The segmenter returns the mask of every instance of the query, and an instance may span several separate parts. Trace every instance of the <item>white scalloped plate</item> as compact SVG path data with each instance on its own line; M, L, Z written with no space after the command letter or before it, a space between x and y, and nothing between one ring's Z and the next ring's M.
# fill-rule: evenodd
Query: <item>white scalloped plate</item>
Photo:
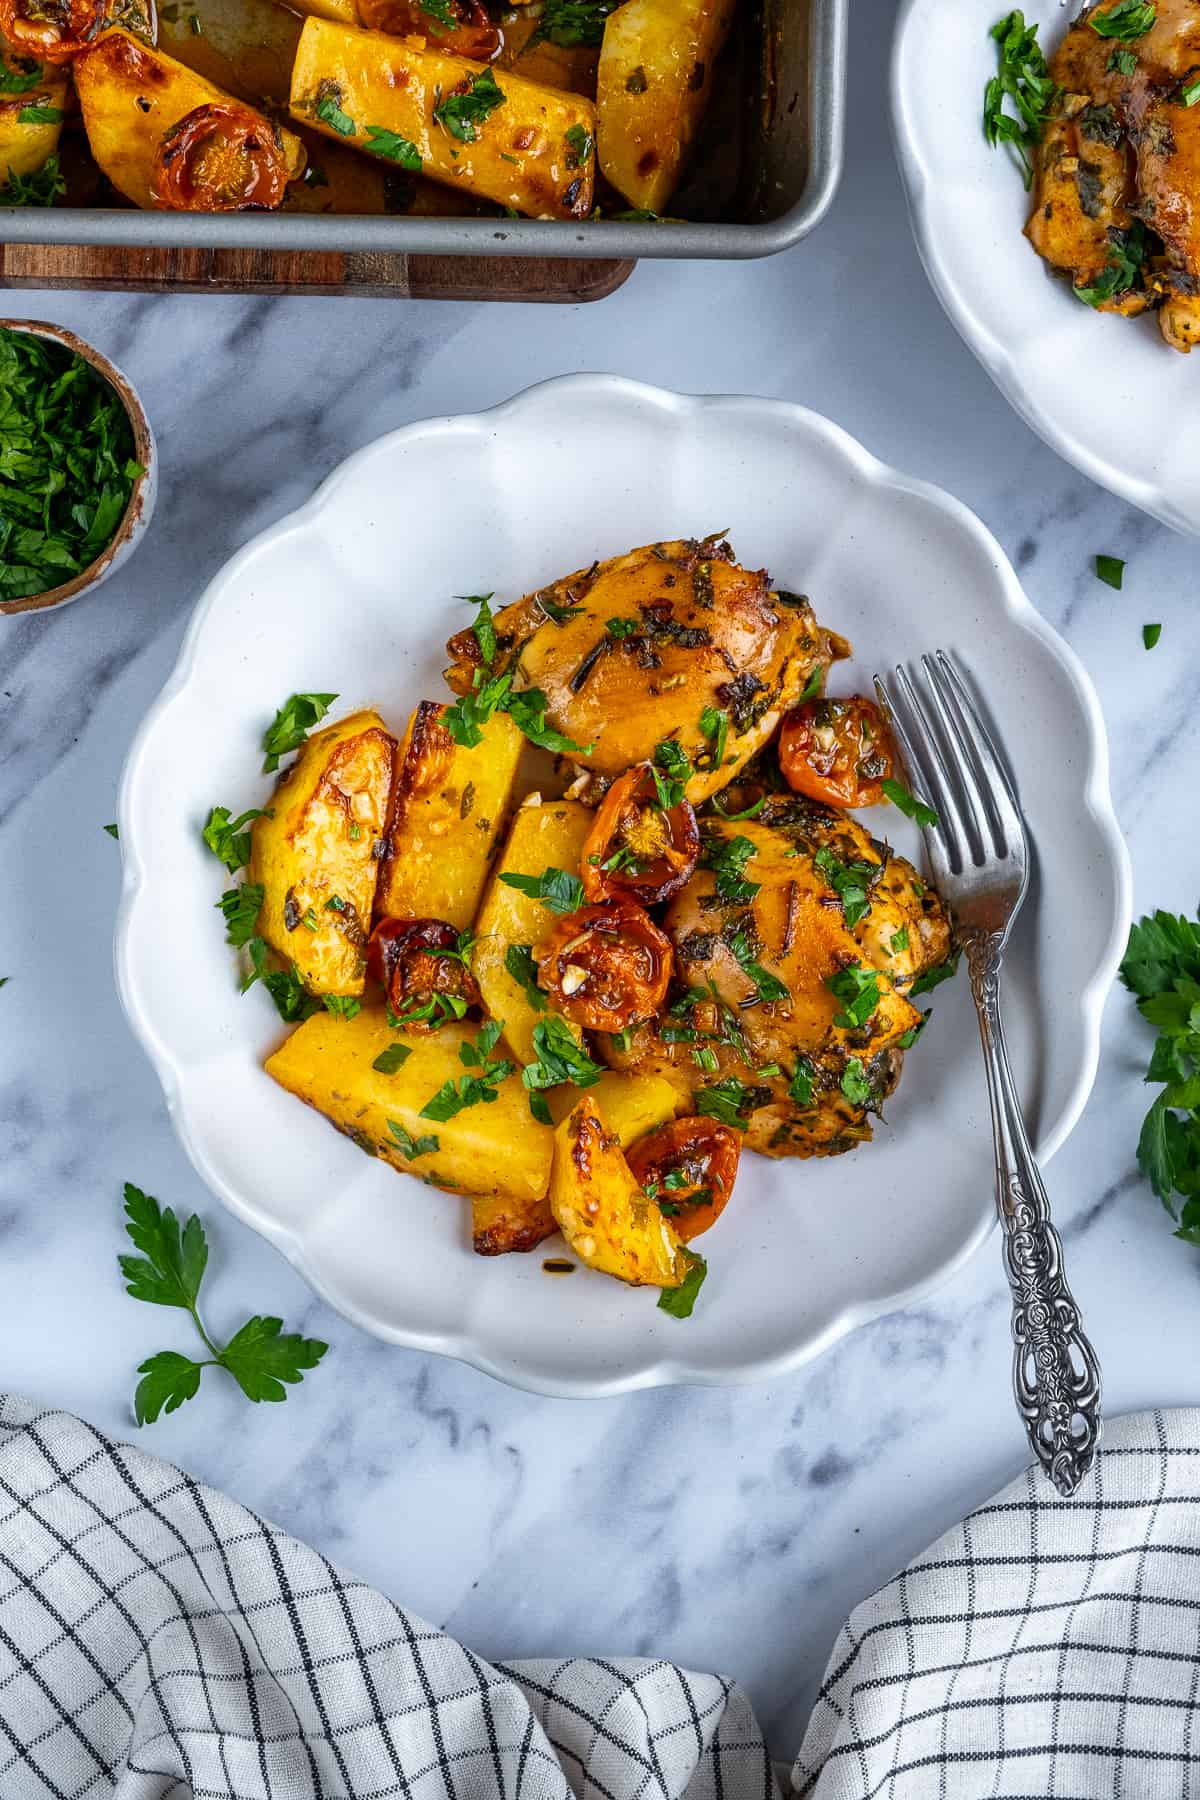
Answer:
M1074 298L1066 281L1051 274L1022 235L1029 200L1007 151L988 147L981 130L983 89L997 62L989 28L1006 9L995 0L904 0L897 23L891 70L892 127L917 245L929 278L949 318L1019 414L1050 446L1089 477L1177 530L1200 533L1200 355L1183 356L1166 345L1152 316L1130 321L1096 313ZM1076 11L1055 0L1029 0L1023 10L1049 56Z
M1108 800L1106 743L1094 691L1073 655L1029 605L996 542L958 502L885 468L838 428L802 408L757 398L686 398L603 375L554 380L480 416L429 420L394 433L348 460L309 504L240 551L202 596L173 676L141 729L125 770L119 813L126 882L117 938L118 979L129 1019L159 1071L178 1134L203 1179L236 1213L272 1240L349 1319L393 1342L457 1356L511 1382L544 1392L593 1396L657 1383L741 1381L789 1370L862 1321L920 1296L979 1247L992 1226L992 1157L975 1025L963 980L936 990L933 1018L873 1145L825 1164L745 1159L734 1202L704 1242L711 1273L693 1319L682 1323L657 1310L654 1297L578 1268L569 1279L546 1277L540 1254L481 1260L471 1252L465 1204L402 1178L363 1154L261 1073L281 1026L261 988L241 997L215 905L222 873L200 843L199 828L214 799L237 810L264 801L259 742L275 706L292 690L337 690L343 708L375 703L398 728L418 698L440 694L443 640L457 617L449 596L492 589L504 599L642 541L727 527L741 556L814 597L820 618L857 641L860 658L837 676L841 691L934 643L958 651L976 678L1011 754L1039 849L1039 879L1008 968L1007 1001L1017 1063L1043 1156L1053 1153L1078 1117L1094 1077L1101 1007L1128 929L1127 856ZM871 821L915 854L909 824L892 811Z

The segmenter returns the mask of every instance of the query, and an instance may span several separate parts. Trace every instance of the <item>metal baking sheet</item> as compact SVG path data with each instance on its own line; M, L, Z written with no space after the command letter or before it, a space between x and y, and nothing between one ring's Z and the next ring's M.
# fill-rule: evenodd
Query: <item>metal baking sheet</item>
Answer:
M849 0L764 0L744 29L754 38L742 170L728 216L646 223L597 220L577 223L468 217L291 213L200 214L78 207L15 209L2 213L0 236L9 243L166 248L224 248L527 257L746 259L774 254L799 242L822 220L834 196L842 167Z

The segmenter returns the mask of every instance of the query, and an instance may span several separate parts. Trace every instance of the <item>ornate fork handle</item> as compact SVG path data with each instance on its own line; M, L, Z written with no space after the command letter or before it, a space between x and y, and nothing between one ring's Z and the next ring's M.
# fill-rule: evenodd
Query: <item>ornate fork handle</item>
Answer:
M1100 1434L1100 1370L1096 1355L1081 1327L1077 1308L1063 1273L1061 1241L1051 1221L1047 1195L1030 1146L1011 1071L1000 1012L998 990L1004 933L980 933L967 936L964 946L980 1024L995 1144L997 1206L1004 1235L1005 1266L1013 1298L1014 1392L1032 1449L1060 1493L1070 1496L1090 1469Z

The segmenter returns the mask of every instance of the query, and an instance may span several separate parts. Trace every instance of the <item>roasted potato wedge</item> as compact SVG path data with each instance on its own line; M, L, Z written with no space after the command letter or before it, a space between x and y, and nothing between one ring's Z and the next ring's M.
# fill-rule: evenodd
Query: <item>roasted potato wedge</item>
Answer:
M514 1208L534 1207L544 1199L550 1178L554 1134L531 1118L525 1090L516 1072L502 1081L494 1102L469 1106L447 1121L437 1122L421 1116L421 1109L445 1083L463 1077L460 1045L473 1043L476 1033L470 1026L448 1025L433 1035L403 1039L412 1052L396 1073L384 1074L373 1066L380 1054L399 1040L382 1007L370 1005L350 1020L319 1012L297 1028L266 1062L266 1070L279 1084L319 1111L370 1155L457 1193L492 1197ZM409 1158L404 1133L410 1150L421 1138L435 1138L436 1144Z
M708 104L714 66L732 23L735 0L626 0L606 21L597 75L597 143L600 166L607 179L635 207L662 213L674 192Z
M488 1256L512 1253L528 1253L559 1230L546 1197L520 1202L509 1196L474 1196L471 1201L473 1250L478 1254Z
M606 1127L594 1102L586 1093L555 1130L553 1164L549 1194L550 1208L572 1252L592 1268L633 1285L680 1286L690 1265L670 1222L645 1194L630 1170L617 1136Z
M456 744L441 722L446 706L423 701L412 717L398 753L386 839L387 852L381 866L375 906L377 916L424 917L444 920L461 931L473 924L499 838L508 818L514 781L525 740L508 716L498 713L482 727L483 742L473 749Z
M765 572L741 569L726 542L711 540L652 544L576 573L503 609L495 618L501 656L513 663L520 652L519 682L545 692L549 722L585 749L574 760L609 777L653 756L656 743L675 736L694 763L686 794L695 805L727 784L770 737L811 677L847 651L843 641L819 627L805 598L772 589ZM471 687L479 652L470 631L451 638L448 680L460 693ZM707 707L725 715L726 735L722 759L715 761L715 740L705 736L699 722Z
M205 78L120 28L105 31L72 65L89 146L95 162L119 192L144 210L157 209L154 184L158 153L166 133L197 108L212 104L242 105ZM304 168L306 154L298 136L262 115L262 132L279 140L286 159L289 179L294 179Z
M396 744L377 713L364 710L311 736L280 780L270 803L270 816L257 819L252 827L249 878L265 890L258 930L267 943L294 966L309 989L318 994L360 995L364 989L365 956L379 864L377 854L389 807Z
M441 53L421 40L355 30L311 16L302 31L294 67L289 110L294 118L365 153L396 157L398 139L424 174L534 218L586 218L593 207L595 110L590 100L550 89L504 69L498 75L484 64Z
M504 1022L504 1040L523 1064L534 1060L533 1030L543 1012L530 1001L527 991L506 969L506 957L511 946L535 947L550 935L557 918L541 902L500 881L503 871L536 876L553 866L575 874L593 816L582 804L569 800L543 800L531 795L515 814L509 836L497 858L476 922L471 965L488 1015Z
M0 94L0 190L8 185L14 176L27 176L38 170L57 149L62 127L62 115L67 102L68 78L66 71L47 67L42 68L42 77L36 86L17 95ZM32 108L45 109L57 113L58 118L45 122L21 121L20 114ZM20 67L0 39L0 62L6 61L9 67Z

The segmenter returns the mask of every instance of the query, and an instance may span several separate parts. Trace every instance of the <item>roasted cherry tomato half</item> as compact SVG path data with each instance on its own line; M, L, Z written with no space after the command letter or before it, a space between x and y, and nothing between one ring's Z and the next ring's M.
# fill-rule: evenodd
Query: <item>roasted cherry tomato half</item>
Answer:
M491 21L483 0L405 0L359 0L359 14L363 26L397 36L417 34L427 38L432 49L487 62L498 53L502 43L501 32Z
M95 37L103 22L103 0L0 0L0 43L6 41L15 54L45 63L60 64L70 61Z
M567 1019L587 1029L616 1033L637 1021L653 1017L663 1004L672 972L672 944L641 907L627 900L614 903L584 907L560 920L551 937L537 952L540 985Z
M367 975L383 985L389 1010L411 1031L433 1031L479 1004L479 989L458 948L460 935L450 924L434 919L384 918L372 932L367 955Z
M740 1133L711 1119L699 1116L676 1119L640 1140L626 1153L629 1167L650 1198L656 1202L685 1243L707 1229L716 1221L731 1195L741 1152Z
M877 706L865 697L855 696L844 699L816 698L785 716L779 743L779 766L790 788L832 807L853 808L878 805L883 797L880 783L893 775L896 759L892 736Z
M698 864L700 836L694 809L686 798L665 810L661 804L653 767L645 762L629 770L612 783L602 802L582 852L581 875L588 900L629 899L648 907L669 899L683 887Z
M159 145L152 182L155 201L164 209L226 212L277 208L284 198L289 174L283 145L270 122L251 108L234 103L217 102L197 106L167 131Z

